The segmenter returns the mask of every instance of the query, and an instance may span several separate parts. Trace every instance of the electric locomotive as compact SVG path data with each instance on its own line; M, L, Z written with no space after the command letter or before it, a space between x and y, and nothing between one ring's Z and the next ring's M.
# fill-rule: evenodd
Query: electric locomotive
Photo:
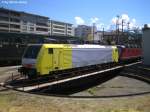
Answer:
M78 68L89 67L94 65L98 65L106 63L106 64L111 63L117 63L119 58L118 57L118 49L116 46L112 46L92 45L85 44L81 45L63 44L62 44L30 44L26 49L22 58L22 66L19 71L25 75L27 75L32 78L34 76L40 76L51 75L53 72L57 71L61 71L74 69Z

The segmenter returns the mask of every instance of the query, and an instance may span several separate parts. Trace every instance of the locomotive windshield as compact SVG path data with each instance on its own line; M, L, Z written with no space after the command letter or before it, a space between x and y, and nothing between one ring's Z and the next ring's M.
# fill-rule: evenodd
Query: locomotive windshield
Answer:
M33 46L28 46L28 47L23 57L25 58L29 58L36 59L41 47L41 45L35 45Z

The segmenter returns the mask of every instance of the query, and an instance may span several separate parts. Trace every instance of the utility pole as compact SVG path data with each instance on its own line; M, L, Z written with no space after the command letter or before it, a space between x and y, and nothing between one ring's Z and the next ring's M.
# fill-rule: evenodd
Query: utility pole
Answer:
M118 20L116 20L116 43L118 43Z
M124 20L122 18L122 34L124 29L124 27L123 29L124 25Z
M124 19L122 19L122 25L121 23L122 27L122 34L120 36L120 42L121 44L125 42L123 42L124 38L124 25L125 27L124 23L125 23Z
M129 24L130 26L130 22L127 23L128 30L128 32L130 28Z
M116 26L117 38L117 45L119 42L119 24L120 26L119 21L120 16L118 15L117 14L117 19Z
M95 29L95 23L93 23L93 43L94 41L94 31L95 33L94 27Z
M104 40L104 27L103 29L103 37L102 35L103 39L102 37L102 43Z

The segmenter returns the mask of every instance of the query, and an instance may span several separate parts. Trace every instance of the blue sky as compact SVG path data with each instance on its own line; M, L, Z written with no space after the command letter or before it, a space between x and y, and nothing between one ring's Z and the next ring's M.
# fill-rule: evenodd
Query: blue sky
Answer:
M114 23L113 23L116 19L116 15L120 15L120 18L128 19L125 21L130 21L131 25L131 27L136 26L142 26L146 23L149 24L150 22L150 12L149 14L150 8L150 0L15 0L18 1L24 1L24 3L6 3L6 1L15 1L13 0L0 0L0 6L3 7L13 9L15 10L28 12L45 16L49 17L51 19L67 22L71 23L75 25L79 24L83 24L90 25L94 21L99 28L104 27L107 29L114 25Z

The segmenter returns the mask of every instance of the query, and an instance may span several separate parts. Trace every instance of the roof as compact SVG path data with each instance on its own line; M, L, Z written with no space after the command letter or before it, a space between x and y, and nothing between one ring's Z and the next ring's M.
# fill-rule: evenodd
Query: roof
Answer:
M73 24L65 22L53 20L51 20L49 21L61 23L64 24L66 24L73 25Z
M0 10L4 10L13 12L18 13L22 14L20 13L25 14L36 16L41 17L47 19L49 19L49 17L39 15L35 14L28 13L23 11L18 11L10 9L5 9L7 8L0 7Z
M97 48L101 49L99 48L104 49L109 49L118 48L115 46L109 46L101 45L87 44L80 45L70 44L28 44L31 45L42 45L46 48Z
M36 14L34 14L22 11L18 11L10 9L5 9L7 8L0 7L0 10L12 11L13 12L22 14L26 14L30 15L44 18L49 20L49 21L51 21L65 24L72 25L73 25L73 24L65 22L58 21L54 20L50 20L49 19L49 17L43 16Z

